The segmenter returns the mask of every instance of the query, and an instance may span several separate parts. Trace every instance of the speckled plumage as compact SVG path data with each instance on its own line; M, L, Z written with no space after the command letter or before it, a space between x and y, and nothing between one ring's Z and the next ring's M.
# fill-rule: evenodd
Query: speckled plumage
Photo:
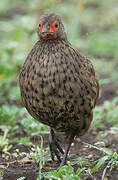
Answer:
M67 38L62 25L62 27L63 35L59 36L55 39L43 40L39 34L39 39L29 54L21 70L20 75L20 86L22 101L24 105L28 111L34 118L43 123L49 126L55 130L60 132L64 132L67 136L72 133L76 136L83 135L88 129L91 123L93 116L92 110L95 106L98 95L99 89L98 81L95 75L93 66L89 60L84 56L68 42ZM59 19L60 25L62 21ZM46 16L49 18L49 15Z

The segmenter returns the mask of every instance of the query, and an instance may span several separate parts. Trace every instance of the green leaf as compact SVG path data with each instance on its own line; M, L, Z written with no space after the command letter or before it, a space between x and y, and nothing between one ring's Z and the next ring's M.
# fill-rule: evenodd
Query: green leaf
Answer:
M45 176L45 178L51 178L58 179L60 177L58 172L56 171L52 171L54 172L49 172L43 176Z
M68 173L68 176L70 174L71 175L74 171L73 167L69 166L64 166L59 169L59 174L64 175Z
M73 159L75 160L71 162L70 165L79 164L77 165L84 166L90 166L91 164L91 162L85 161L84 162L83 158L79 157L75 159Z

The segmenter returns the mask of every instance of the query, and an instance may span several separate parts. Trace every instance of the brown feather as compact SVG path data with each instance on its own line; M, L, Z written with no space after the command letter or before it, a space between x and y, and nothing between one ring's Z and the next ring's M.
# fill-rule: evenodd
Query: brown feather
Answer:
M99 93L99 85L95 73L93 66L89 60L84 56L68 42L63 27L58 34L57 38L49 40L44 40L39 36L39 41L35 44L33 48L29 54L21 70L19 80L20 78L20 87L22 99L24 105L28 111L34 118L60 132L64 132L66 135L74 132L76 136L83 135L88 129L90 125L93 118L93 109L95 106ZM59 18L60 24L63 26Z

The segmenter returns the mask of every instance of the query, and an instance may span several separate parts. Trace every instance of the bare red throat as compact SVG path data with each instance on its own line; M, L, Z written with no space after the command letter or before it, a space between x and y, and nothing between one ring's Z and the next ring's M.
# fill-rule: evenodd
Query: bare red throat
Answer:
M42 38L45 40L53 39L56 39L56 37L50 34L47 35Z

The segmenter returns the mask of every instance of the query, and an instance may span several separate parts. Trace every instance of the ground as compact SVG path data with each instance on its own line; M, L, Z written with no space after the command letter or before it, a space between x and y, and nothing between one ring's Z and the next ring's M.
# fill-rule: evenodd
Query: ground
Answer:
M16 143L14 143L12 149L10 153L14 152L15 149L19 149L19 153L20 152L18 157L14 157L9 155L5 155L5 157L3 157L1 152L0 159L0 169L3 173L3 179L6 180L11 180L15 179L16 180L21 177L25 177L25 180L36 180L38 176L39 170L39 161L38 157L36 162L36 159L25 158L27 157L21 153L23 152L27 153L30 152L30 147L26 146ZM103 153L93 148L88 147L87 145L82 142L85 142L91 144L98 142L97 138L97 134L101 131L98 127L97 132L93 131L92 127L91 127L88 133L86 133L83 137L75 139L72 147L71 147L68 159L68 163L73 162L73 159L79 157L87 157L88 162L92 162L98 159L103 156ZM118 141L118 135L114 134L116 135L107 135L104 140L106 141L106 147L112 149L113 151L118 153L118 145L117 147ZM104 94L103 99L101 98L99 99L98 104L101 104L104 100L108 98L108 96L111 100L115 94L115 89L113 84L110 84L102 88L102 94ZM57 161L53 162L50 160L46 159L45 164L42 168L42 172L45 172L53 170L58 166L58 162ZM97 172L83 179L90 180L100 180L102 176L103 171L105 167L104 164ZM117 180L118 178L118 169L114 168L111 173L108 169L105 178L105 180L113 180L111 179ZM31 136L30 139L32 143L38 146L41 144L40 139L38 136ZM46 134L47 135L42 135L43 139L43 150L45 151L47 150L48 142L48 135ZM20 134L15 134L12 138L12 139L16 139L21 137L25 137L26 135L22 130ZM102 129L102 131L109 130L110 126L112 126L108 123L105 123L105 125L104 129ZM64 141L65 141L64 137L60 136L61 142L64 148ZM77 165L73 165L75 172L80 166L76 164ZM6 156L8 156L8 158L6 161ZM91 168L87 166L88 170Z

